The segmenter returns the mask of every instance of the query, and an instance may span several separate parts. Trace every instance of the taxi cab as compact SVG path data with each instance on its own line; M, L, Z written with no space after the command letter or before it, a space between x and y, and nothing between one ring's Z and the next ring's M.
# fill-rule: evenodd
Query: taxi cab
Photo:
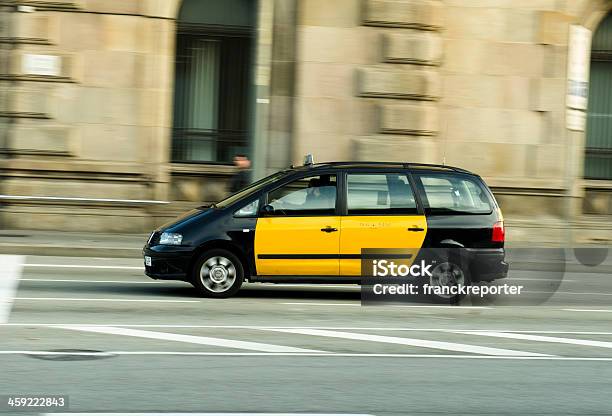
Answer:
M360 283L363 249L450 247L464 249L469 255L469 262L451 271L465 282L490 281L507 276L508 266L504 259L504 228L502 215L493 195L482 179L476 174L452 166L407 163L357 162L332 162L292 167L267 177L213 205L192 210L152 232L143 250L146 275L154 279L184 280L194 285L201 295L220 298L234 295L244 282L329 282Z

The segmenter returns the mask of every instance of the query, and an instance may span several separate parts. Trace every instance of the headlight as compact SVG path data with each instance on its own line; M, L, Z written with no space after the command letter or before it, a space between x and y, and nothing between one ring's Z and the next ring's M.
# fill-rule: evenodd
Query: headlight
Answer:
M182 235L177 233L167 233L165 232L161 234L160 241L159 243L163 245L181 245L182 241Z

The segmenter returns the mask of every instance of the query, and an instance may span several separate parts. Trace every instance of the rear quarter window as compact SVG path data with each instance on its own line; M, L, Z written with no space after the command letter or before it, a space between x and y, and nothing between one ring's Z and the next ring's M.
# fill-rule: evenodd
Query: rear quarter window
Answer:
M494 205L488 192L485 188L481 181L476 178L465 175L444 173L419 173L414 176L418 183L424 204L427 212L431 214L490 214L493 210Z

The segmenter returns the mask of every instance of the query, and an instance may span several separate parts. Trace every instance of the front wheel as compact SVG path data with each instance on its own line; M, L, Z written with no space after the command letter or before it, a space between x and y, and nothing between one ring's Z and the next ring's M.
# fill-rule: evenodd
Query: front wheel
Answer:
M202 296L218 298L227 298L237 293L241 286L244 278L244 269L239 259L232 252L222 249L214 249L205 252L200 256L194 267L192 279L192 283Z

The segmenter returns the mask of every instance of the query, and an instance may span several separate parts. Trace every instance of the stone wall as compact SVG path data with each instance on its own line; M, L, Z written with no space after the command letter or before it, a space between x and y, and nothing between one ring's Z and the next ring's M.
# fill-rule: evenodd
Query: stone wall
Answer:
M445 163L470 169L482 175L493 188L504 210L510 218L526 217L567 219L582 216L584 195L594 195L593 202L586 204L588 214L598 207L609 207L609 184L604 197L600 185L592 193L582 179L584 133L567 131L565 99L569 24L582 24L594 30L598 22L612 7L612 2L605 0L558 1L554 0L505 1L495 0L344 0L335 2L301 1L298 20L298 79L294 160L299 161L303 153L314 153L317 160L380 160Z
M559 2L544 1L518 2L511 8L489 2L477 2L479 6L467 7L461 1L450 2L445 9L448 25L444 36L448 53L443 66L445 93L441 104L446 122L446 151L448 163L461 165L482 174L492 186L497 188L498 199L508 215L556 216L563 217L564 213L560 198L565 195L567 159L567 138L565 126L565 81L568 30L571 17L558 10Z
M565 101L569 26L578 23L592 30L612 7L612 0L259 0L252 142L260 175L301 161L304 154L313 152L316 161L343 160L395 160L453 164L478 172L492 185L510 221L553 219L563 222L590 214L612 214L612 183L582 181L584 132L567 130ZM6 228L84 229L106 231L142 231L182 207L220 198L232 167L169 164L173 87L175 23L181 0L89 0L55 1L19 1L26 6L16 13L13 2L0 3L0 195L52 197L64 200L26 201L0 197L0 224ZM51 74L30 74L33 57L52 57L56 71ZM150 201L178 201L174 209L157 206ZM74 202L65 198L83 198L89 201Z
M40 201L19 201L5 198L1 214L3 228L82 229L117 231L140 231L152 225L147 216L147 204L128 202L134 200L165 200L167 196L168 173L167 168L174 44L174 22L165 15L165 11L152 1L82 1L27 2L17 11L7 5L2 12L3 62L7 63L1 73L3 158L0 162L0 188L3 195L63 198L40 205ZM41 68L32 67L32 62L43 59ZM66 200L70 198L87 199L79 203Z
M176 24L182 0L85 0L0 2L0 211L0 227L23 228L139 232L147 230L190 206L217 201L227 194L226 185L234 170L228 165L170 163ZM252 105L251 142L259 176L291 164L293 103L296 0L252 0L257 2L257 27L255 31ZM32 58L56 63L57 72L33 73L24 62Z

